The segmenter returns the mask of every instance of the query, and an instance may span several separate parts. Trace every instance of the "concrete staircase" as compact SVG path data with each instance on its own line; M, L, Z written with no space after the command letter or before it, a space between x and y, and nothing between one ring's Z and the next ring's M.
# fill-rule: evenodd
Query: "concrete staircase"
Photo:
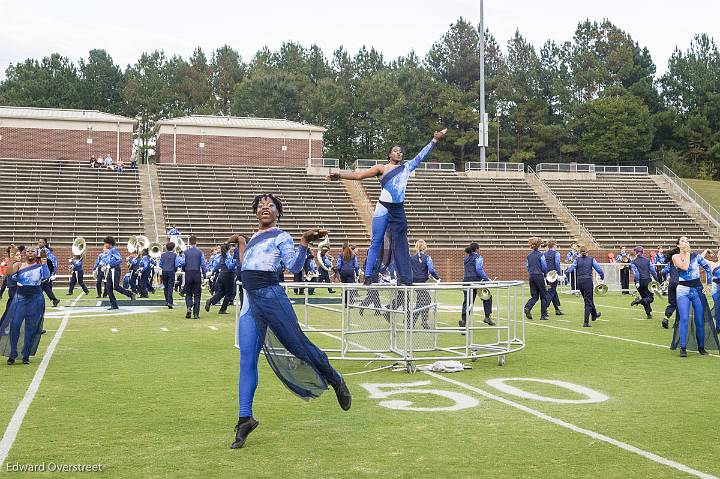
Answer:
M141 188L142 208L144 230L144 234L152 241L158 241L163 242L166 238L167 227L166 227L161 197L158 185L159 183L157 172L157 168L155 164L139 165L139 180Z
M571 213L542 181L536 174L530 173L525 175L527 182L544 203L559 220L578 242L592 247L599 248L597 241L592 236L577 220Z

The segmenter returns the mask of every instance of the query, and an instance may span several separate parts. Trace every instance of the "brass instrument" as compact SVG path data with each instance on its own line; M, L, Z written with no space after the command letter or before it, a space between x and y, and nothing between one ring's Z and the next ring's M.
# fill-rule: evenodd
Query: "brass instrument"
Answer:
M151 242L150 242L149 238L143 235L140 235L136 237L137 241L137 247L136 251L141 252L150 247Z
M176 245L175 250L176 254L179 254L183 252L187 249L187 245L186 244L182 238L178 236Z
M331 247L329 246L330 242L329 235L326 235L324 239L318 244L318 249L316 252L316 260L318 267L330 273L330 267L327 267L322 260L321 253L327 253Z
M558 271L552 270L547 273L546 278L545 278L547 283L553 283L557 281L559 276L557 272Z
M128 241L127 244L127 249L129 253L136 253L138 250L138 237L136 236L131 236Z
M661 291L662 292L660 283L657 281L653 280L648 283L648 291L654 294L661 294Z
M87 249L86 240L82 237L76 237L73 242L72 247L72 254L84 258Z
M608 291L608 287L607 285L603 283L598 283L594 288L594 294L601 296L605 295Z
M148 253L151 258L155 259L159 258L162 254L162 247L159 243L155 242L151 242L153 243L150 243L147 249L148 249Z
M491 299L492 298L492 294L489 288L481 288L480 287L478 296L479 296L481 300L486 301Z
M305 273L304 272L303 277L306 282L310 282L311 281L319 276L319 274L320 273L316 272L309 271Z

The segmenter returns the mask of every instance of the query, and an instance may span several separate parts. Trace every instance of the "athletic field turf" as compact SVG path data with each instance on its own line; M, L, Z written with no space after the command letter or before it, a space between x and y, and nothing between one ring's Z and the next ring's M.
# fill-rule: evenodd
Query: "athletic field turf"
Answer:
M508 356L504 367L494 358L468 362L474 369L452 374L405 373L386 370L357 374L387 363L332 362L344 374L355 399L349 413L339 409L332 390L313 402L304 402L286 391L262 358L253 415L261 422L242 450L229 450L237 415L238 351L233 347L234 317L202 312L200 321L184 319L184 307L171 310L162 307L124 308L119 315L108 316L104 308L92 309L97 300L82 298L71 308L49 309L41 349L29 366L0 364L0 424L5 434L0 453L6 453L13 431L18 432L0 472L16 478L54 476L52 465L101 464L103 472L65 472L59 477L148 478L454 478L505 477L549 478L720 477L718 411L720 358L715 350L709 358L692 353L684 360L668 348L672 332L659 327L666 299L656 297L654 319L647 321L641 307L629 308L631 297L613 293L597 300L602 319L582 329L582 299L562 294L564 315L539 322L539 304L535 309L535 321L526 322L526 349ZM10 421L28 391L54 338L58 342L22 424ZM562 381L592 389L590 396L553 384L526 380L488 384L492 379L519 378ZM316 334L309 336L323 346L337 346L334 339ZM46 473L8 471L44 463ZM448 324L456 324L458 312L445 312L438 318ZM71 305L76 297L63 297L63 306ZM508 393L503 384L521 390ZM398 394L399 387L413 390Z

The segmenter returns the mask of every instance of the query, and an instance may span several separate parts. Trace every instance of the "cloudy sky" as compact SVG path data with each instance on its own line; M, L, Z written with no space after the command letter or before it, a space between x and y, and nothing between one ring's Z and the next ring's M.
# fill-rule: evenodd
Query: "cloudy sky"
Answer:
M121 2L34 0L0 0L0 79L9 64L58 52L76 61L93 48L106 49L121 67L134 63L142 52L157 49L187 57L197 45L208 53L224 44L228 44L240 52L246 62L263 45L275 50L285 41L296 41L306 46L317 43L327 55L341 44L352 53L364 45L373 46L390 59L414 50L422 57L459 16L479 22L479 0L375 0L345 1L339 0L299 1L279 0L264 2L198 0L156 1L125 0ZM683 2L664 0L608 0L591 2L579 0L485 0L486 25L503 46L517 29L538 48L549 38L559 42L571 39L578 21L588 18L594 20L609 19L632 35L641 45L649 48L659 73L664 71L669 57L676 46L686 49L695 33L706 32L720 42L720 2L709 0L687 0Z

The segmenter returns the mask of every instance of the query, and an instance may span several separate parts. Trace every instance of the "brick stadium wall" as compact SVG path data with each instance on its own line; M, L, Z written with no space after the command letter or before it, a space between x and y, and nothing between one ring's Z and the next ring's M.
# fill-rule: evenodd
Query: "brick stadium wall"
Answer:
M14 128L0 127L0 157L5 158L63 160L78 160L85 161L89 159L90 155L102 155L109 154L117 161L117 132L107 131L93 131L90 136L93 140L93 144L87 145L88 132L81 130L44 129L26 128ZM131 155L132 143L132 132L120 132L120 157L128 163Z
M176 139L176 164L248 165L255 166L274 166L305 167L308 155L308 139L294 139L197 135L177 134ZM156 159L158 163L173 164L173 134L160 134L157 139L156 148ZM323 151L323 142L319 140L312 140L312 157L322 157ZM282 151L282 145L287 146L287 151ZM204 148L198 147L199 143L204 143Z
M92 289L94 285L94 281L92 278L92 270L97 257L102 250L102 247L89 247L83 265L83 270L85 278L85 282L88 288ZM73 257L71 247L60 247L52 245L54 254L58 257L59 270L56 274L64 275L68 275L68 260ZM122 267L122 272L124 275L127 271L125 260L128 254L124 246L119 249L123 258ZM64 279L61 283L65 284L68 280Z

